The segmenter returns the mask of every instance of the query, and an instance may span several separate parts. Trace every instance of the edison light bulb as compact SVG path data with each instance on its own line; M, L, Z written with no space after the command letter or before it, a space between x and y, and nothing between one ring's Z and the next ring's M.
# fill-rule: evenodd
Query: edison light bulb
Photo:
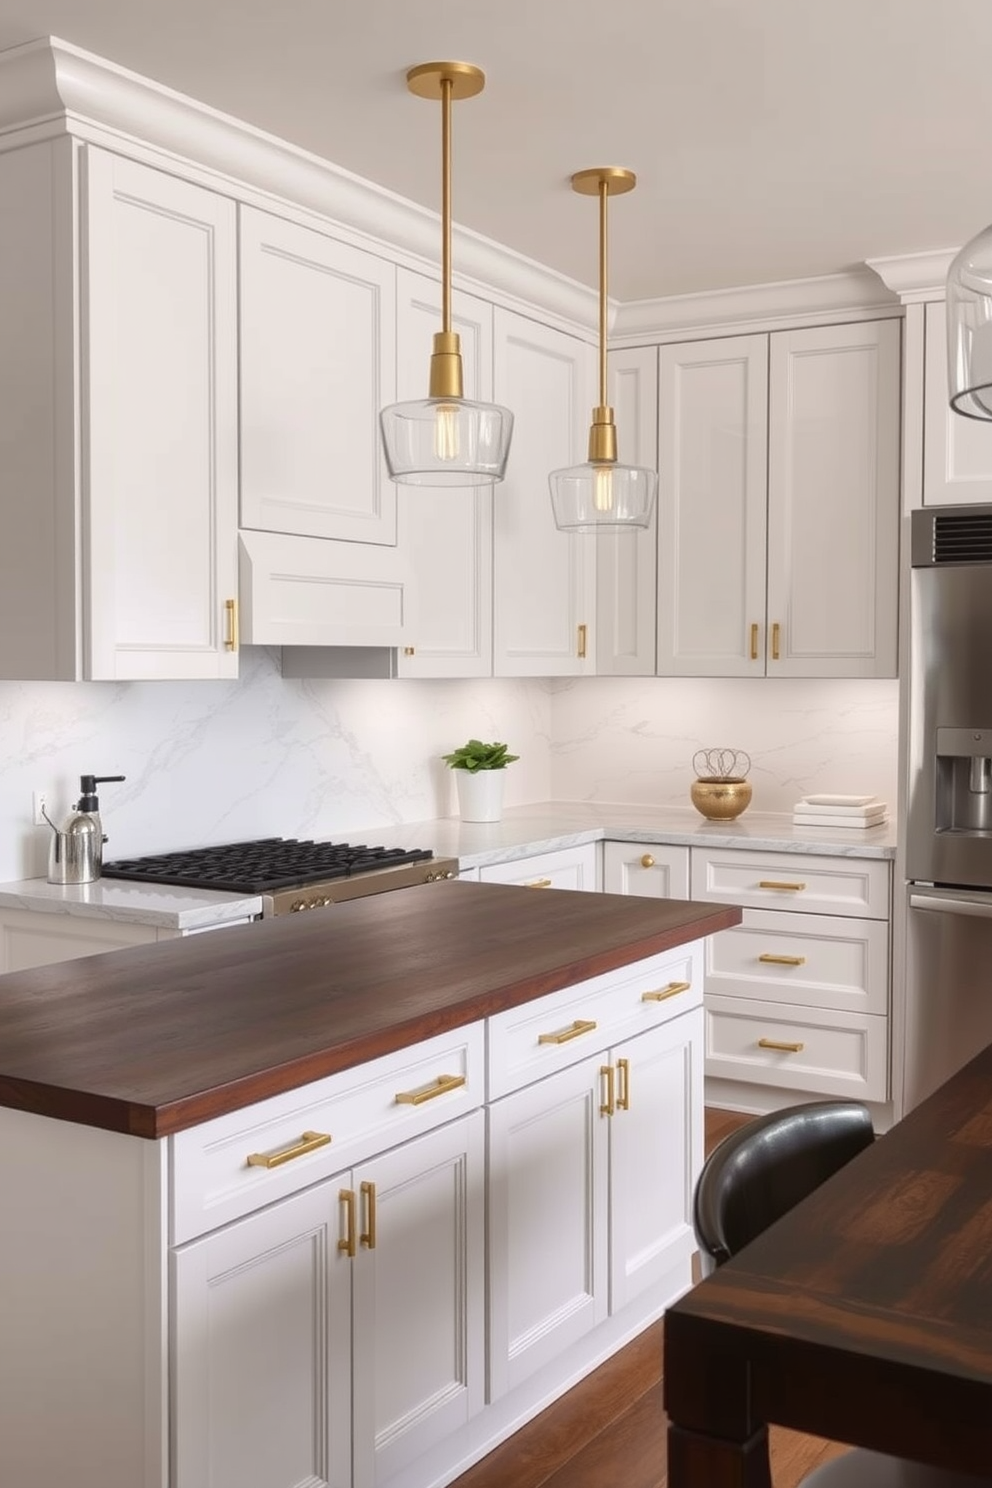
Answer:
M435 409L434 454L439 461L450 461L458 459L460 454L459 441L458 410L455 405L448 403L439 403Z
M608 465L594 465L593 488L593 501L595 510L599 512L608 512L612 511L614 503L612 466Z

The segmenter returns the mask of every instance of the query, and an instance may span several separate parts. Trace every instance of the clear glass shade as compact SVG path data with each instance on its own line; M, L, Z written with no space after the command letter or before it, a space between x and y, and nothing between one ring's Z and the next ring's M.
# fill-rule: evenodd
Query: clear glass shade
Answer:
M462 399L428 399L390 405L379 414L387 465L392 479L398 483L428 486L465 486L503 480L512 434L513 414L505 407Z
M587 463L555 471L549 477L552 503L556 525L560 530L586 532L608 528L649 527L659 479L655 471L611 462Z
M947 278L946 302L949 398L952 406L957 412L977 419L992 420L992 227L988 227L964 246L952 262Z

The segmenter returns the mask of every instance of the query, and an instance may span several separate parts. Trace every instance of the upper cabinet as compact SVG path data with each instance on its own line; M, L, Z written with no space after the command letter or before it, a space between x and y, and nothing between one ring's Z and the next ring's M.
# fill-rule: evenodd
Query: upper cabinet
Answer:
M589 536L560 532L554 522L548 480L551 470L584 460L588 423L594 400L594 351L592 346L559 330L497 307L495 314L495 400L514 412L514 430L505 480L494 489L494 674L501 676L585 676L595 672L595 540Z
M945 305L940 300L925 305L925 349L923 505L982 503L992 501L992 425L956 413L950 408L948 396Z
M379 409L396 400L396 268L390 261L298 224L244 206L240 223L241 402L241 526L250 529L378 544L396 543L396 490L385 469L378 424Z
M399 654L399 675L406 677L483 677L492 675L492 530L493 486L489 485L458 487L401 486L397 488L399 544L416 579L407 642ZM397 401L426 398L433 338L441 323L441 287L437 281L400 269L397 290ZM493 385L493 306L458 290L452 294L452 327L461 335L465 398L491 402Z
M879 320L660 348L660 465L658 591L658 672L678 675L832 677L892 677L896 671L900 334L898 321Z
M33 679L211 678L237 675L237 285L235 205L231 200L147 167L62 137L0 156L0 192L8 205L0 232L0 286L6 369L0 401L0 440L4 453L0 587L0 677Z

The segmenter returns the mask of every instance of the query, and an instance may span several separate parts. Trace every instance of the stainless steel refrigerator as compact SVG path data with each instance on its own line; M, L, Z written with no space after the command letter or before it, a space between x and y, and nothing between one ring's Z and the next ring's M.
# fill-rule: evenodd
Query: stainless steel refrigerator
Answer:
M913 512L911 536L910 651L906 861L908 938L903 1108L910 1109L992 1039L992 506L934 508Z

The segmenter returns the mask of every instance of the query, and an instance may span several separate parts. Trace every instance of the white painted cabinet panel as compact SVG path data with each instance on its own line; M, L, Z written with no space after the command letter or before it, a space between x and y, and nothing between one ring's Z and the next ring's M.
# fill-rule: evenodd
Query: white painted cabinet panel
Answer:
M946 340L946 314L944 301L925 305L925 349L923 505L980 503L992 501L992 425L957 414L949 407Z
M379 544L396 543L396 488L387 476L377 420L382 407L396 400L395 265L316 230L243 206L240 214L241 411L241 524L245 528Z
M514 413L514 431L505 480L494 488L494 673L499 676L538 676L591 675L595 669L595 584L596 546L594 536L562 533L555 527L548 482L551 470L583 461L593 398L594 348L572 336L498 307L495 313L495 399Z
M480 881L518 885L536 889L597 890L599 853L597 843L585 843L506 862L481 866Z
M603 845L603 887L605 892L661 898L689 898L689 848L678 844L605 841Z
M78 916L48 914L27 909L0 909L0 973L19 971L63 961L171 938L178 932L163 931L151 926L104 919L89 920Z
M397 486L399 544L409 562L414 600L407 644L398 655L400 677L475 677L492 675L492 519L493 485L457 487ZM437 282L406 270L397 271L397 400L426 398L433 337L441 323L441 290ZM453 292L452 323L461 340L465 398L491 401L493 382L493 308L484 301L461 291Z

